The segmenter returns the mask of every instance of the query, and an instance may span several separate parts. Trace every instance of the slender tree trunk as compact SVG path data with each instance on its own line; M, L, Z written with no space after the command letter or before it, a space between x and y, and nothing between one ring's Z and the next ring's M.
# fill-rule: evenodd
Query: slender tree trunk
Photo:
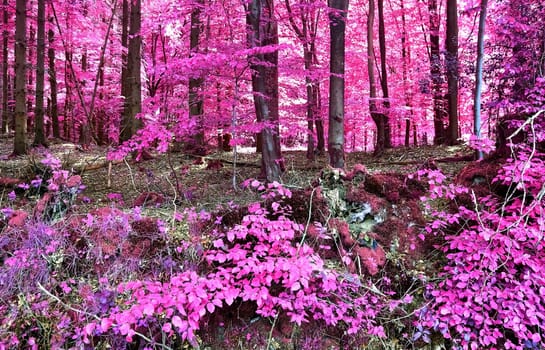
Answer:
M73 141L73 139L70 131L73 118L72 112L73 112L73 99L72 93L73 85L72 79L69 68L72 57L72 52L65 50L65 63L64 67L65 91L66 91L64 105L64 111L63 130L64 136L66 140Z
M315 96L313 97L316 102L316 106L317 112L315 122L317 141L317 149L319 154L323 154L325 151L325 143L324 128L323 119L321 115L321 100L320 85L317 81L316 88L314 91Z
M278 111L278 55L276 51L269 54L257 54L249 58L252 71L252 83L254 94L254 104L256 108L257 121L266 124L261 132L262 144L262 174L268 182L279 181L283 168L283 164L281 158L279 136ZM248 42L250 47L259 47L276 43L278 39L277 25L274 16L273 0L253 0L248 3L247 8ZM265 68L264 63L269 65Z
M330 72L329 121L328 144L329 162L332 167L337 168L344 168L345 162L344 146L345 142L344 135L344 102L345 82L344 78L345 68L345 32L347 13L349 4L349 0L328 0L330 27Z
M441 144L445 143L445 120L446 112L443 93L442 92L443 87L442 65L441 61L439 29L440 27L440 16L439 16L437 0L428 0L430 41L430 57L431 75L433 95L434 113L434 144Z
M99 58L99 63L97 69L93 90L91 97L91 101L86 113L86 117L83 126L82 134L83 138L86 142L82 142L82 145L88 145L91 141L92 138L96 138L99 136L97 134L91 135L91 130L94 125L95 121L95 110L94 110L98 87L100 83L101 79L100 78L103 73L105 61L105 57L107 45L109 41L109 37L111 29L113 25L113 20L115 16L117 8L117 0L114 1L112 8L112 13L108 22L108 25L103 44L101 50Z
M324 140L319 107L319 83L317 79L312 76L312 70L317 64L316 46L315 44L317 33L317 25L319 18L319 12L312 9L307 9L301 12L299 17L301 24L297 25L293 11L289 0L285 0L286 7L288 12L290 25L295 32L303 47L304 66L306 74L305 79L307 98L307 104L306 108L307 116L307 159L314 160L316 152L321 153L325 150ZM316 126L316 134L313 132ZM316 146L316 138L319 142Z
M383 97L383 108L382 115L385 132L385 137L384 144L385 148L392 148L392 139L390 121L389 119L390 105L388 85L388 77L386 61L386 43L385 34L384 11L384 0L377 0L379 20L379 46L380 50L381 72L380 80Z
M367 35L368 47L367 51L368 59L368 72L370 88L369 109L372 118L376 125L377 133L376 131L375 154L379 155L385 150L385 141L386 135L383 115L378 111L376 103L377 95L375 72L374 70L375 64L375 59L373 38L375 11L375 5L374 0L369 0L369 13L367 23Z
M406 111L409 115L405 115L405 147L410 147L411 126L411 122L414 118L414 113L412 105L412 90L410 87L408 76L408 69L410 65L411 58L410 51L410 46L407 37L406 15L405 14L404 0L401 0L400 5L402 12L402 35L401 39L402 53L402 67L403 85L405 97L405 104L407 111Z
M199 154L204 155L205 151L205 142L203 112L203 104L202 91L204 83L203 77L191 77L189 80L189 116L196 121L196 132L193 138L196 147L195 151ZM190 45L190 57L199 52L200 40L201 35L203 32L203 24L201 19L201 15L204 4L204 0L197 0L193 2L193 8L191 14Z
M91 132L89 123L90 115L85 114L81 122L79 133L79 138L78 142L84 150L88 148L91 143ZM82 72L86 72L88 67L87 66L87 53L86 49L83 49L81 65ZM86 81L82 81L82 85L85 86Z
M27 154L26 132L27 128L26 93L26 51L27 47L26 28L26 0L16 0L16 22L15 45L15 70L16 74L15 83L15 96L16 100L15 113L15 127L14 150L14 155Z
M128 64L128 58L127 54L128 50L128 41L129 19L130 15L129 10L129 0L122 0L121 30L121 43L123 50L122 49L121 60L122 64L121 71L121 96L123 96L123 102L122 119L120 127L120 141L124 141L130 138L128 135L129 131L125 131L126 125L125 125L127 117L126 114L128 108L125 106L128 104L129 94L128 90L129 82L127 70Z
M58 114L57 89L57 84L55 62L54 36L53 25L54 19L52 15L49 19L50 27L48 31L48 51L49 69L50 97L51 100L50 105L50 114L52 123L53 135L54 138L60 138L60 130Z
M307 101L306 111L307 117L307 152L306 157L310 160L315 160L315 147L314 124L314 115L316 103L314 100L314 93L311 79L308 75L305 78ZM308 49L305 45L304 50L304 59L305 71L308 72L311 66L308 57L310 54Z
M9 124L10 114L8 110L9 88L9 81L8 68L9 64L8 59L8 47L9 43L8 41L9 37L8 24L8 0L3 0L3 46L2 79L3 83L2 88L2 117L1 128L0 133L4 134L8 132Z
M27 64L35 62L34 57L34 45L28 45L28 41L32 43L36 42L36 31L33 25L32 26L33 21L31 21L27 37L27 46L28 52L26 60ZM34 113L32 102L30 98L27 98L27 106L26 110L27 118L27 132L33 132L34 122L34 118L29 117ZM35 70L27 68L27 78L28 78L26 95L28 96L36 92L33 89L35 84L34 79L34 74ZM27 22L28 24L28 17ZM27 8L28 11L28 5Z
M38 0L37 27L37 61L35 107L35 136L33 144L47 146L47 141L45 136L44 121L44 97L45 53L45 0Z
M481 0L478 35L476 69L476 80L474 102L474 134L477 139L481 139L481 95L483 80L483 71L484 49L484 39L486 20L488 0ZM476 154L477 159L480 160L483 158L483 152L477 149Z
M459 135L458 116L458 80L459 76L458 67L458 25L457 4L457 0L447 0L447 22L446 45L446 63L448 83L448 110L449 122L447 140L449 144L457 144Z
M136 134L137 130L141 128L142 124L141 120L135 118L137 114L141 112L141 23L141 0L131 0L129 34L127 70L127 80L128 84L127 91L129 95L125 104L122 123L121 141L126 141Z
M102 108L97 112L97 116L95 120L96 126L97 137L97 141L99 145L105 145L108 143L107 137L107 133L105 129L105 122L107 121L107 117L104 110ZM102 66L99 70L98 83L99 88L100 86L99 101L104 99L103 89L105 81L104 80L104 69Z
M122 29L121 40L121 44L124 49L121 56L122 58L122 74L121 78L122 84L122 91L124 87L126 90L127 80L127 59L128 41L129 19L129 5L128 0L122 0L122 11L121 22ZM129 97L127 93L121 95L125 97Z

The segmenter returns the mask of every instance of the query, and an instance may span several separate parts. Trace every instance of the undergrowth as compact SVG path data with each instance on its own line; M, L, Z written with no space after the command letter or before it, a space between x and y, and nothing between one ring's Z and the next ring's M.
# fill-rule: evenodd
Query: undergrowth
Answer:
M247 206L237 223L227 223L221 215L191 210L176 216L172 224L143 215L138 207L126 212L113 207L98 208L86 213L78 213L74 209L82 189L81 178L61 169L59 163L49 157L42 163L50 169L47 179L35 179L9 195L10 204L1 210L0 261L0 349L24 348L37 349L167 349L211 347L220 344L225 348L284 348L321 349L334 345L346 348L360 348L398 338L405 348L419 348L428 343L456 349L543 349L545 316L545 257L543 253L545 170L543 155L535 147L519 145L494 180L505 192L479 197L469 188L446 183L443 175L435 170L421 170L415 175L429 182L429 192L423 203L442 202L441 210L428 207L427 211L433 218L426 228L427 234L441 237L444 244L436 248L443 254L444 264L435 276L424 276L416 282L423 286L399 293L395 278L383 274L373 277L348 272L342 258L326 259L307 240L307 223L296 222L287 201L291 195L289 190L277 183L265 185L257 181L247 181L247 190L260 192L263 199ZM35 198L38 185L42 192L31 209L14 208L17 197ZM325 241L339 239L323 225L319 239ZM471 198L470 205L462 205L458 200L464 196ZM227 212L240 209L232 205L223 209ZM181 227L191 232L180 235Z

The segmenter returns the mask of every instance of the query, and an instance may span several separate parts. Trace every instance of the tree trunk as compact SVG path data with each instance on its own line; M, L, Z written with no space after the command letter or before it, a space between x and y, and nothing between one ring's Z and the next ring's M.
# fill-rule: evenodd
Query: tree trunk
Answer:
M447 0L447 22L446 45L446 63L448 83L448 110L449 124L448 129L447 142L452 145L458 143L458 139L459 135L458 130L458 80L459 76L458 67L458 27L457 4L457 0Z
M386 61L386 43L385 34L384 11L384 0L378 0L379 30L379 43L381 67L381 75L380 77L381 87L383 94L383 105L384 111L381 113L385 130L385 137L384 144L385 148L392 148L392 139L390 122L389 118L390 104L388 86L388 79Z
M27 64L32 64L34 61L34 45L28 45L28 42L35 42L35 38L36 34L35 29L32 24L33 22L32 20L30 26L26 40L27 44L28 53L26 59ZM26 132L32 132L33 128L34 118L29 117L33 112L33 107L31 99L27 98L26 102L27 106L26 109L27 123L27 127ZM34 92L30 87L34 87L34 69L28 69L27 67L26 71L28 80L27 85L26 94L27 96Z
M128 109L127 104L128 104L129 94L128 90L129 84L128 74L127 70L128 66L128 58L127 54L128 50L128 41L129 19L130 15L129 10L129 5L128 0L123 0L122 3L121 28L121 42L122 48L121 60L122 64L121 71L121 96L123 96L123 102L122 119L120 127L120 141L125 141L129 139L129 130L125 130L126 126L127 118L126 114Z
M405 105L407 110L408 111L404 112L409 114L409 116L405 115L405 146L406 148L410 147L411 126L411 122L414 118L414 114L412 104L412 89L411 89L408 77L409 75L408 69L410 65L411 58L410 51L410 47L409 43L407 39L407 31L405 11L404 5L404 1L401 0L400 5L402 12L402 35L401 39L402 53L402 67L403 85L405 97Z
M297 25L289 0L285 0L286 7L288 12L290 25L295 32L303 47L304 66L306 73L305 80L307 99L306 111L307 117L307 159L311 160L315 160L316 151L321 154L325 149L323 131L323 127L321 121L319 105L319 82L316 78L312 77L312 70L318 64L317 60L316 47L315 43L317 34L317 24L319 20L319 11L310 8L300 12L300 16L301 26ZM316 127L316 133L313 131ZM318 145L315 144L317 139Z
M374 66L375 68L375 59L373 39L375 8L374 0L369 0L369 13L367 23L367 35L368 47L367 51L368 59L368 72L370 88L369 109L371 116L375 123L377 131L376 135L375 149L374 154L379 155L384 151L386 135L383 115L378 110L376 104L377 93Z
M478 35L476 69L476 77L474 103L474 134L476 139L480 139L481 135L481 95L483 80L483 71L484 49L484 38L486 21L486 17L488 0L481 0ZM477 159L480 160L483 158L483 152L477 149L476 154Z
M283 168L281 157L279 137L278 110L278 55L276 51L269 54L256 54L249 58L252 74L252 84L254 95L254 103L256 110L257 121L266 124L261 132L262 144L262 174L268 182L279 181ZM248 27L248 42L250 47L259 47L278 43L278 30L274 14L273 0L251 0L246 7L247 14L246 18ZM263 64L267 62L267 69Z
M432 84L434 112L434 144L441 144L445 143L445 125L444 127L446 112L444 102L444 97L442 91L443 82L441 56L440 55L440 39L439 35L440 21L437 0L428 0L429 20L430 42L430 69Z
M35 118L35 136L33 144L36 146L40 145L47 146L47 141L45 136L44 121L44 97L45 53L45 0L38 0L37 27L37 69L36 73Z
M126 141L132 137L142 125L141 120L136 119L136 115L141 112L141 21L141 0L131 0L129 32L127 60L127 98L124 107L120 141Z
M345 29L349 0L328 0L330 25L330 72L329 121L328 144L329 162L332 167L337 168L344 168L345 163L344 146L344 102L345 82L344 78L345 68Z
M315 147L314 124L314 114L316 110L316 103L314 99L314 87L312 84L311 78L307 75L305 78L306 91L307 97L306 115L307 119L307 152L306 157L310 160L315 160L315 153L316 147ZM307 45L304 45L303 51L304 57L304 61L305 71L309 72L311 65L311 60L309 59L310 53L308 49Z
M10 114L8 110L9 106L8 104L9 94L9 85L8 64L9 66L8 57L8 41L9 37L8 24L8 0L3 0L3 45L2 78L2 117L1 128L0 133L4 134L8 132L9 124Z
M128 97L128 93L123 93L126 88L127 84L127 59L128 41L129 19L129 7L128 0L122 0L122 9L121 24L122 28L121 39L121 44L124 49L121 56L122 58L122 68L121 77L122 87L121 85L122 91L122 96Z
M50 27L48 31L48 49L49 71L50 93L51 98L50 109L50 114L52 123L53 135L54 138L60 138L60 129L58 115L57 88L55 61L54 36L53 25L54 18L52 15L49 19Z
M26 132L27 126L26 103L26 50L27 46L26 35L26 0L16 0L16 22L15 45L15 71L16 75L15 82L15 96L16 100L15 111L15 127L14 150L14 155L27 154Z
M64 110L63 131L65 139L69 141L73 141L72 136L70 131L73 117L72 114L73 109L72 92L72 77L70 73L69 66L71 65L72 55L71 51L65 50L65 62L64 69L65 89L66 91L64 105Z
M196 129L193 138L195 150L198 154L205 155L205 142L203 112L203 102L202 91L204 83L204 78L200 76L198 77L191 77L189 80L189 97L188 101L189 107L189 118L195 120ZM203 31L203 24L201 20L201 14L204 7L204 0L196 0L193 4L193 8L191 14L190 43L190 57L199 52L200 38Z
M81 121L81 124L79 132L79 138L78 142L84 150L88 148L91 143L91 132L89 123L90 115L86 112ZM82 57L81 62L81 66L82 72L87 72L87 53L86 49L83 49ZM86 82L85 80L81 81L82 86L85 86ZM75 80L79 80L76 77ZM84 14L85 16L85 9Z

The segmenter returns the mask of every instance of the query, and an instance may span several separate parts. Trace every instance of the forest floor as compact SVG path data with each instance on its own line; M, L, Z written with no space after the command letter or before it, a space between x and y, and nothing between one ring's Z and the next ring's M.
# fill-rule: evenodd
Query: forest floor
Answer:
M72 170L81 175L86 188L83 194L93 207L107 205L113 201L122 207L131 206L138 197L145 193L160 194L163 198L160 203L168 207L169 202L178 206L212 210L221 204L231 201L237 204L243 204L256 199L253 194L235 189L233 182L239 187L244 180L258 177L260 168L260 156L255 153L253 148L242 148L237 153L237 164L233 162L234 152L221 152L211 153L204 157L198 157L178 152L154 155L153 159L137 162L131 160L108 162L106 157L109 148L95 146L84 152L72 143L53 142L48 149L32 149L28 156L10 157L13 146L13 139L3 137L0 141L0 177L30 181L38 174L36 168L46 151L61 160L63 169ZM355 164L363 164L370 174L383 173L393 173L408 174L413 172L429 160L445 160L436 162L437 167L449 178L453 178L468 162L466 158L471 154L471 149L462 145L456 146L422 146L415 148L396 148L387 150L379 157L363 152L346 153L346 169L350 170ZM314 162L305 158L305 151L283 151L286 169L282 179L283 184L289 188L296 189L308 188L328 163L327 155L318 156Z
M15 202L8 202L8 196L18 181L28 183L43 171L44 167L40 163L47 151L61 161L63 169L70 170L80 175L86 188L79 197L71 213L76 214L86 213L101 207L116 207L123 210L145 205L143 212L146 216L159 218L168 223L174 222L172 213L188 208L202 209L212 212L231 203L241 208L252 202L261 200L258 192L242 189L241 185L246 179L259 177L261 156L255 154L252 149L239 149L235 165L233 152L218 152L199 157L177 152L165 154L153 154L153 159L137 162L131 159L109 162L106 157L109 148L95 146L89 150L83 151L69 143L53 142L48 149L32 149L28 156L11 157L13 138L0 138L0 202L3 207L11 205L30 212L36 204L32 198L19 197ZM323 193L331 190L333 186L345 186L346 196L343 200L351 206L349 196L363 196L372 206L381 205L380 210L373 208L374 216L380 211L388 212L386 222L375 227L377 236L371 235L371 241L379 243L383 258L393 262L391 253L394 246L400 251L397 257L406 257L407 261L386 264L381 273L396 274L406 267L419 273L433 265L433 261L426 263L429 250L421 245L421 255L413 254L416 234L409 221L414 220L422 225L423 216L418 208L418 199L406 194L409 190L401 192L399 179L423 167L432 164L440 169L451 182L467 164L472 152L467 146L428 146L413 148L398 148L387 150L380 158L364 152L346 153L346 172L361 163L372 178L366 181L372 185L363 187L354 182L342 180L336 184L321 183ZM282 178L284 186L299 193L299 202L294 199L294 208L297 213L297 203L303 204L306 216L309 203L308 189L316 186L316 182L328 162L327 156L321 155L314 161L307 161L304 151L283 151L286 170ZM341 220L349 221L347 217L356 213L345 211ZM359 237L355 241L350 237L346 237L352 246L359 244ZM387 192L393 189L398 198L391 199ZM361 248L363 259L370 253L369 249ZM370 349L386 349L381 344ZM390 349L403 349L398 345L391 345ZM405 288L409 288L413 282L407 282ZM397 343L398 339L391 339L392 344ZM390 185L380 181L392 181ZM289 348L280 346L276 349ZM220 347L203 347L211 349Z

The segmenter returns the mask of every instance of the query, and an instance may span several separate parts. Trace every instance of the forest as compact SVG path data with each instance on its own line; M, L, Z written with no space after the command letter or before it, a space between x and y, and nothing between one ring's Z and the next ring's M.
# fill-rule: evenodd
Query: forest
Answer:
M270 350L377 349L545 349L545 4L537 0L67 0L0 0L1 46L0 79L0 349L265 349Z

